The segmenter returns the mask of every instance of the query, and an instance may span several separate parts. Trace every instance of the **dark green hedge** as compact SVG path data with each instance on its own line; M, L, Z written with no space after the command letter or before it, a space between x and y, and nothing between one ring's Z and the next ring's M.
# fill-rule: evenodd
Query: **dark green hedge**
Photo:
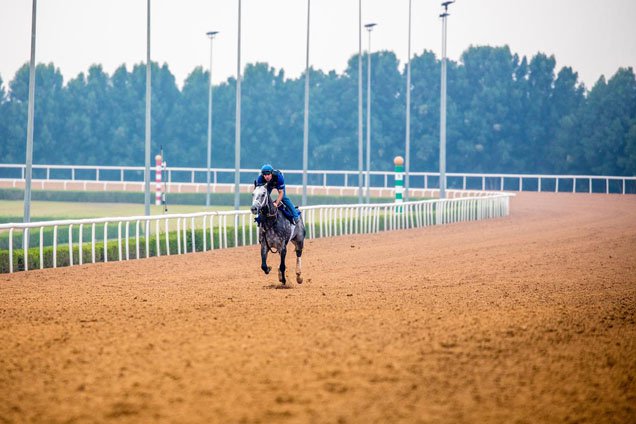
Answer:
M57 246L56 264L59 268L70 264L69 247L67 242ZM24 249L14 249L13 254L13 272L20 271L25 269ZM40 265L40 251L39 247L28 248L28 261L29 269L38 269ZM106 246L108 261L119 261L119 245L117 240L109 240ZM53 246L43 247L43 268L53 268ZM0 250L0 273L9 273L9 250ZM91 243L83 242L82 247L82 259L84 264L92 262L92 251ZM173 231L168 234L171 254L176 254L179 248L177 232ZM104 242L95 242L95 262L104 262ZM203 251L203 230L199 229L195 231L195 252ZM136 238L129 238L129 259L136 259ZM146 241L144 237L139 237L139 258L146 258ZM227 247L234 247L234 227L228 227L227 234ZM151 237L149 241L149 256L157 256L156 243L156 237ZM166 234L161 234L159 242L161 255L166 255ZM73 246L73 265L79 264L79 246L76 241ZM192 232L189 228L186 232L186 244L188 253L192 251ZM213 233L215 250L219 248L218 235L218 228L214 228ZM122 260L126 260L125 239L122 238L121 244L122 254ZM209 229L206 230L207 249L210 250ZM241 245L242 227L239 227L238 245ZM246 226L246 243L249 243L249 234ZM183 239L181 239L181 246L183 252ZM183 231L180 237L183 238Z

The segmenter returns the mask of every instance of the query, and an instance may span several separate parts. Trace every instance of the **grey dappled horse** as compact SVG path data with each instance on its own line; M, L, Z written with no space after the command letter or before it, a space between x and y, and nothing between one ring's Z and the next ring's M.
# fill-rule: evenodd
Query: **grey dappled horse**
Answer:
M290 240L294 244L297 258L296 263L296 280L299 285L304 281L301 275L301 259L305 235L305 229L302 216L296 225L292 225L282 212L275 207L272 200L267 191L266 186L256 186L253 190L251 212L259 217L260 222L259 235L259 239L261 247L262 270L267 274L272 270L267 264L267 258L268 252L276 253L280 254L281 261L278 274L279 280L283 285L286 284L285 269L285 259L287 251L287 245Z

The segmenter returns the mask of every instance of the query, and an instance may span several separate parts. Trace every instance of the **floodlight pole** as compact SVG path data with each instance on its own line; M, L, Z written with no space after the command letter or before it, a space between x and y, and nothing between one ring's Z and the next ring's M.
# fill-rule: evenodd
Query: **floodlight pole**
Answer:
M308 177L307 173L308 169L308 153L309 131L309 58L310 36L310 0L307 1L307 26L306 49L306 60L305 83L304 123L303 146L303 164L302 187L302 206L307 206L307 191Z
M33 0L32 5L31 49L30 56L28 103L27 141L25 163L26 161L25 178L24 207L23 221L26 223L30 222L31 185L32 179L33 134L34 120L34 103L35 81L35 58L36 36L36 18L37 0ZM27 258L26 249L28 245L28 238L24 237L25 258Z
M404 195L404 199L407 203L409 200L409 182L410 160L410 112L411 78L411 0L409 0L408 29L408 44L407 63L406 94L406 120L405 125L406 129L405 138L405 152Z
M240 206L240 161L241 135L240 131L241 127L241 0L238 0L238 37L237 60L236 100L235 125L235 189L234 204L235 210L239 210Z
M370 203L370 168L371 156L370 152L371 138L371 65L371 34L373 27L378 24L375 23L364 24L368 32L368 48L367 79L367 128L366 137L367 135L366 144L366 176L365 180L366 190L366 203Z
M363 184L362 180L363 160L363 137L362 130L363 132L362 104L363 103L362 96L362 29L361 6L362 1L359 0L359 45L358 68L358 186L358 201L361 205L363 202Z
M454 1L446 1L441 4L444 8L444 13L440 14L442 21L442 51L441 74L441 90L440 113L440 184L439 182L440 190L439 198L443 200L446 196L446 90L447 54L446 48L447 28L448 6L455 2Z
M150 39L151 29L150 25L151 1L147 0L147 51L146 74L146 98L145 131L145 161L144 184L144 212L146 216L150 216L150 160L151 138L151 73L150 50Z
M210 207L210 176L211 160L212 138L212 116L213 96L212 75L213 53L213 40L218 31L211 31L205 34L210 38L210 59L208 99L208 127L207 150L207 166L206 179L207 183L206 198L206 207Z

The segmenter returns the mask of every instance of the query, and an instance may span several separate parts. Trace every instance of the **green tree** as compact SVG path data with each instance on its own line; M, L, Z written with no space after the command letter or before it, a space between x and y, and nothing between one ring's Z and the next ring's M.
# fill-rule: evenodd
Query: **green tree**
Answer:
M588 93L578 81L578 74L566 66L555 75L555 58L541 53L529 59L513 54L508 47L479 46L466 49L459 62L448 61L447 136L447 168L448 172L585 173L634 175L636 166L636 84L632 68L620 69L607 83L603 77ZM36 67L36 91L34 149L34 163L63 163L141 165L145 160L145 120L146 64L135 64L129 72L123 64L109 77L98 64L64 84L60 72L51 64ZM256 168L266 161L284 169L302 168L304 108L304 75L286 80L284 72L261 62L246 65L242 83L241 166ZM170 166L205 166L207 149L208 73L199 67L191 72L180 91L167 65L152 64L152 157L163 147ZM310 169L358 169L358 55L353 55L343 74L310 69ZM372 55L372 169L390 170L392 157L404 154L406 70L391 51L379 51ZM411 171L435 171L439 168L440 62L431 51L414 55L411 64ZM4 90L0 79L0 162L23 163L27 120L29 68L25 63ZM213 167L234 168L236 79L230 78L214 87ZM366 92L367 57L362 55L363 87ZM223 176L221 182L231 182L231 176ZM362 143L366 149L366 132Z
M11 146L9 137L10 115L10 105L6 91L4 87L4 83L0 75L0 160L5 157L10 160L9 147Z
M245 69L242 85L241 114L241 141L242 145L241 158L241 166L258 168L264 162L268 162L278 167L284 167L289 160L289 149L293 147L292 142L282 134L285 126L291 125L289 112L290 106L283 101L285 85L283 71L277 71L264 63L257 63L252 65L248 64Z
M515 75L520 64L518 56L512 54L507 46L494 48L496 47L471 47L461 55L464 73L461 83L459 97L464 118L458 121L460 138L456 140L458 159L462 164L462 169L469 168L476 172L508 172L518 167L522 160L513 153L522 133L519 118L522 108L523 93L515 82Z
M146 94L146 64L138 64L133 66L132 72L128 72L124 66L117 69L112 78L112 102L111 139L107 141L106 155L111 162L129 165L139 165L145 163L145 124ZM175 121L170 119L174 105L178 102L180 95L173 76L165 64L160 67L153 61L151 67L151 112L151 160L159 152L160 146L168 146L172 141L169 123Z
M634 154L636 143L635 133L636 119L636 79L632 68L620 68L607 83L602 76L590 91L585 107L582 110L578 121L582 124L581 141L583 155L582 159L591 173L602 175L636 175L636 158Z
M411 61L411 143L411 171L431 171L439 169L439 125L440 103L440 63L436 58L434 53L430 51L425 51L420 55L415 54Z
M551 141L545 159L549 166L549 172L558 174L571 173L578 173L581 169L576 158L581 158L582 154L578 136L579 130L576 117L585 101L585 87L578 82L578 74L568 67L563 67L559 73L555 82L552 99L553 119L558 122L554 137Z
M100 65L93 65L89 69L87 78L82 72L77 78L70 81L66 86L64 108L65 137L75 142L60 147L66 157L74 157L77 162L88 164L108 164L112 163L109 156L108 144L112 142L114 132L112 123L113 107L112 85L109 76L105 73Z
M204 71L202 67L197 67L187 77L178 100L174 106L173 112L168 119L167 125L169 138L163 146L166 158L170 160L173 165L206 167L207 141L208 93L208 83L209 73ZM215 158L217 149L213 145L214 151L212 157Z
M545 173L550 171L545 160L548 156L548 147L555 134L558 122L551 112L552 94L554 79L554 71L556 62L554 56L549 57L539 52L530 61L528 68L528 74L525 80L526 94L524 107L525 115L523 121L525 138L516 153L518 157L525 158L520 172L537 173Z
M65 141L63 130L63 123L59 116L58 110L63 104L63 78L59 70L52 63L47 65L41 64L36 65L35 86L33 163L61 163L62 157L57 147ZM27 119L28 112L29 66L25 63L16 73L14 78L9 85L10 89L8 115L10 122L8 132L7 155L12 162L23 163L25 155Z
M371 54L371 170L391 170L393 166L393 158L397 155L404 155L405 113L405 77L400 72L398 59L393 52L383 51ZM365 158L365 170L366 168L366 127L367 73L364 71L364 86ZM365 71L368 61L363 58Z
M310 100L310 150L311 154L310 167L316 169L358 169L357 104L357 56L350 59L347 73L338 76L333 70L327 74L318 71L310 74L311 89ZM353 65L356 69L352 76L351 68Z

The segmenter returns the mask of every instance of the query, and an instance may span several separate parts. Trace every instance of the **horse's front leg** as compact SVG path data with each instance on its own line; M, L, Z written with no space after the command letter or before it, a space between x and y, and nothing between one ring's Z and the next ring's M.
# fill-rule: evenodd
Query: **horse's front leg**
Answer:
M285 263L286 251L286 247L284 247L279 251L280 255L281 261L279 269L279 281L284 285L286 284L285 271L286 268Z
M265 274L269 274L270 270L271 272L271 267L267 266L267 261L268 249L265 243L261 243L261 257L262 261L261 268L264 272Z

